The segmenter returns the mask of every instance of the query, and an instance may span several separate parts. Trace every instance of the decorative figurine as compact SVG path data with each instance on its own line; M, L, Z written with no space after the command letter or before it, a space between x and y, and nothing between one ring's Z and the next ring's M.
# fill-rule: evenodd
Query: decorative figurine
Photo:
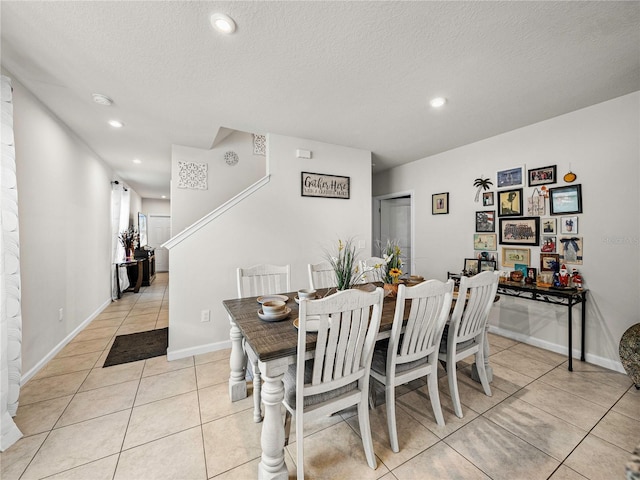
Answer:
M572 275L571 279L573 286L574 286L579 289L582 289L582 277L580 274L577 269L573 268L572 271Z
M559 280L562 287L568 287L569 285L570 276L566 266L567 265L563 264L562 265L559 271Z

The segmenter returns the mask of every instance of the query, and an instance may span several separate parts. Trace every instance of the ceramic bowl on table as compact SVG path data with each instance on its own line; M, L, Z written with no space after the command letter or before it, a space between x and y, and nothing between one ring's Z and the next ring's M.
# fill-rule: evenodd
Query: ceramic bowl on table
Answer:
M301 299L308 299L310 300L315 299L316 295L316 290L314 289L300 289L302 290L298 290L298 298Z
M262 303L262 310L265 315L277 315L282 313L285 311L286 303L280 300L273 300Z

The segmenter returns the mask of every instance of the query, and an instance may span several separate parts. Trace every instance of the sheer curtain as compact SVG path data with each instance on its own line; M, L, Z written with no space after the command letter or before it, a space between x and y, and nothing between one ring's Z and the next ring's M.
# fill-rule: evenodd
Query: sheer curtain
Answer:
M128 191L123 185L112 182L111 203L112 256L112 299L117 299L118 295L116 279L117 274L119 278L120 290L125 290L129 285L128 277L124 268L118 268L117 264L123 261L126 255L124 247L119 240L119 233L128 229L129 225L130 195Z
M0 391L0 452L5 450L23 436L11 417L16 415L20 390L21 368L21 343L22 335L20 266L19 255L18 205L15 155L13 129L13 110L11 80L2 74L1 79L1 166L2 172L0 176L1 191L0 240L0 361L1 378Z

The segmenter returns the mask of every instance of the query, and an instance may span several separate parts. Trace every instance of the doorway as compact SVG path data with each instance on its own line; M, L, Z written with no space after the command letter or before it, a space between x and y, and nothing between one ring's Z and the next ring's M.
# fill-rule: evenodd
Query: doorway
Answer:
M155 254L156 272L169 272L169 251L161 246L171 238L171 217L167 215L157 215L149 214L148 219L148 246L155 248Z
M397 241L404 258L403 274L411 275L414 270L414 256L413 241L414 237L413 218L413 192L404 192L396 194L374 197L373 204L373 236L374 242L373 255L382 257L379 246L386 244L388 239Z

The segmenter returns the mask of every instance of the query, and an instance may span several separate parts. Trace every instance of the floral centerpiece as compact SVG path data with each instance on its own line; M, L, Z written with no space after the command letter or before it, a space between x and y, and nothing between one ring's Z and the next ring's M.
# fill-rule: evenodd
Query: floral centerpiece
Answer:
M385 263L383 266L382 277L385 284L385 289L392 294L396 294L400 275L401 276L403 273L402 268L403 266L402 253L397 241L387 240L386 244L380 248L381 253Z
M119 234L119 240L121 244L124 248L126 257L132 257L135 248L137 247L139 239L139 235L134 227L130 227L124 231Z
M352 238L345 241L338 240L337 251L332 252L326 251L325 254L327 260L331 265L335 273L337 290L345 290L363 282L366 278L368 272L373 270L377 267L366 267L357 260L356 246L354 244Z

